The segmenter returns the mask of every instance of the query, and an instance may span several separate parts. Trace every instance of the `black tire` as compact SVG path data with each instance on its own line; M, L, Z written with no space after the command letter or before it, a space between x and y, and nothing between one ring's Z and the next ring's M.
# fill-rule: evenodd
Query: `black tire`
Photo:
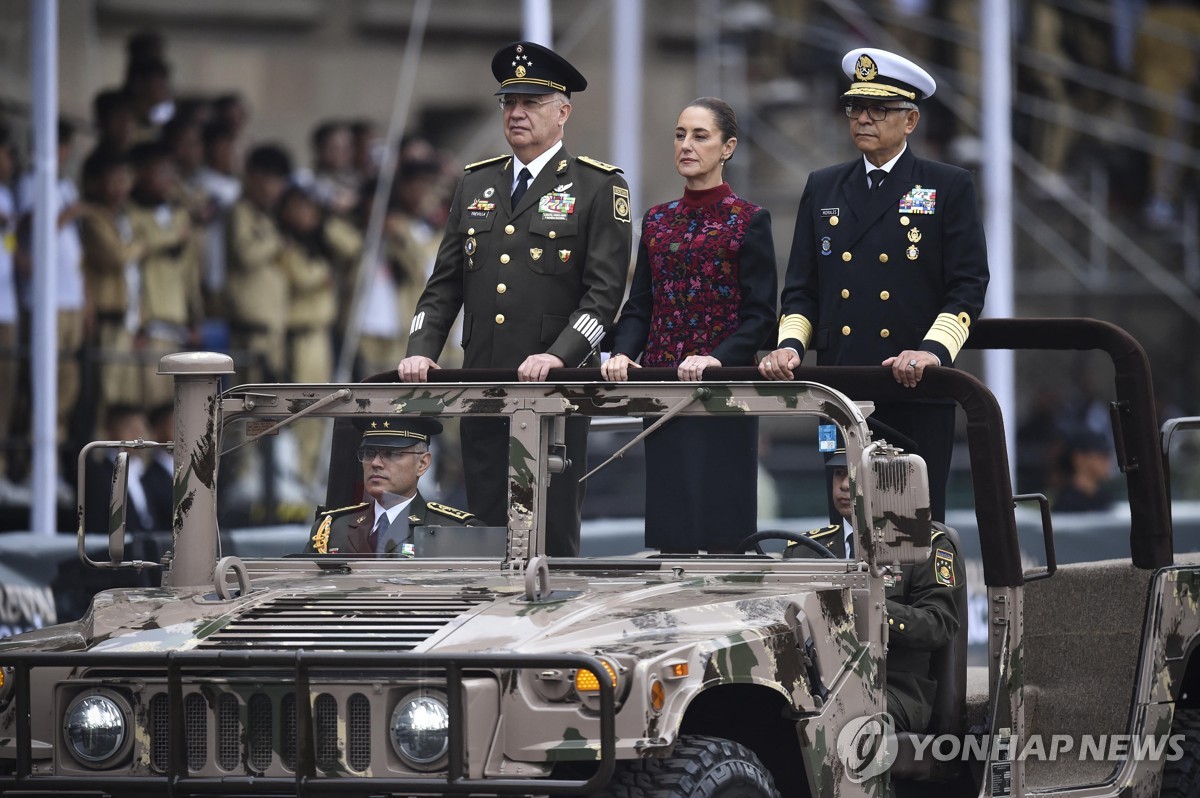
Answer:
M619 763L613 780L604 791L594 794L593 798L779 798L772 776L753 751L738 743L721 738L685 734L679 740L671 756Z
M1200 710L1192 709L1176 709L1171 731L1173 735L1183 735L1180 746L1184 756L1174 761L1166 761L1164 769L1160 798L1189 798L1200 795Z

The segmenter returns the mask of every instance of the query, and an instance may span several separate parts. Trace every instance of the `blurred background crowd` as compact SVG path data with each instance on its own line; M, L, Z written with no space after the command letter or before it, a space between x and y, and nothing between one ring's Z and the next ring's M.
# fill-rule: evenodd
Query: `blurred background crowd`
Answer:
M57 298L59 339L60 504L73 508L76 456L89 440L168 435L171 383L154 373L161 354L189 348L232 353L240 381L327 382L340 361L353 363L352 379L392 369L403 353L412 310L430 269L462 165L505 151L487 61L497 46L521 36L521 3L466 0L434 4L407 132L399 139L377 259L365 264L366 231L386 149L387 122L412 4L409 0L203 2L199 0L61 0ZM1029 0L1013 3L1017 316L1097 316L1131 329L1150 352L1165 414L1195 413L1199 377L1189 346L1200 326L1200 204L1195 187L1200 165L1200 5L1193 0ZM743 143L728 175L736 190L773 211L781 269L786 262L794 211L808 172L851 157L838 104L841 53L862 42L904 52L932 69L940 84L914 143L920 154L977 169L989 156L980 143L979 3L972 0L665 0L645 6L643 129L621 129L620 55L611 39L609 2L555 1L555 45L590 77L566 133L571 151L610 161L613 136L638 136L644 156L634 216L677 192L668 153L674 110L698 94L725 95L742 121ZM27 3L3 0L12 22L0 34L0 381L0 526L23 529L29 462L30 119ZM1113 466L1105 364L1089 355L1059 354L1019 361L1018 489L1069 495L1078 510L1108 507ZM783 438L763 443L765 502L781 516L820 510L825 498L769 488L791 477L815 443ZM319 491L322 437L316 429L295 434L294 479ZM970 505L965 455L956 457L950 505ZM342 347L351 312L361 332L353 353ZM979 360L967 352L961 365L979 373Z

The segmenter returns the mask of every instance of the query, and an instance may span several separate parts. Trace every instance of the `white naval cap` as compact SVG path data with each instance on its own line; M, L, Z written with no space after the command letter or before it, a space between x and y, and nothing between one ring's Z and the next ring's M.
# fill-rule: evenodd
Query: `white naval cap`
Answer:
M845 55L842 60L843 71L853 81L849 89L842 95L843 99L852 98L894 99L911 101L917 103L935 93L937 83L925 70L911 61L891 52L872 48L856 48Z

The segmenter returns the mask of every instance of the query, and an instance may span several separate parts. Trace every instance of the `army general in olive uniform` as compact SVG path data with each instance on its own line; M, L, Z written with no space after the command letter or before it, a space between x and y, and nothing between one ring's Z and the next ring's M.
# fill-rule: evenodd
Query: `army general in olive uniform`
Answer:
M984 237L972 176L963 169L917 157L906 143L920 119L919 102L933 94L937 84L913 62L884 51L861 47L846 54L842 67L854 82L842 96L852 138L862 157L812 173L801 198L781 301L778 348L760 362L760 372L769 379L791 379L807 348L816 349L820 365L882 365L890 367L897 382L914 388L928 365L951 366L983 308L989 274ZM878 403L873 417L915 440L929 468L932 519L944 522L946 484L953 441L954 405L925 402Z
M934 652L951 643L955 635L967 631L959 628L958 605L965 600L965 573L954 542L941 530L935 528L932 535L932 554L926 562L901 566L899 573L885 577L885 593L889 630L886 670L887 711L892 716L897 731L921 732L929 727L938 685L931 673L931 657ZM843 523L808 532L810 538L824 544L839 559L854 559L852 516L853 505L844 450L839 450L826 464L832 475L832 503L843 518ZM804 547L793 543L785 551L784 558L815 556Z
M628 187L617 168L589 158L571 156L561 141L571 110L570 95L587 87L584 77L561 57L539 45L522 41L500 49L491 65L498 82L505 136L514 153L469 165L456 194L432 275L418 303L411 328L407 355L397 369L405 381L424 381L440 353L460 307L464 310L463 340L465 368L517 369L521 381L544 381L551 368L597 364L597 347L612 323L623 294L630 259L631 231ZM508 431L506 419L479 418L462 420L463 456L469 507L491 526L508 524ZM577 480L586 470L587 419L567 420L567 471L552 477L547 499L547 552L552 555L577 555L582 491Z
M443 526L478 526L479 522L472 514L434 502L426 502L417 488L418 479L430 468L433 459L429 449L430 439L441 431L442 424L435 419L398 417L373 419L364 423L358 457L363 467L364 492L369 501L319 513L305 549L305 554L415 556L412 528L420 525Z

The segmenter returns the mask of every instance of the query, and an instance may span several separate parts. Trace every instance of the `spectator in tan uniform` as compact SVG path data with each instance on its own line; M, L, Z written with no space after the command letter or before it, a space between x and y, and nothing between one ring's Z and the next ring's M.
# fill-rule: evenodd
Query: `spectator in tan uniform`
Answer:
M171 200L176 175L170 154L163 144L147 143L136 146L131 153L136 175L130 219L135 237L143 243L145 252L141 268L141 334L139 344L143 360L143 406L152 406L173 400L173 386L170 379L157 374L158 359L163 355L194 345L197 341L203 310L200 288L200 262L187 209Z
M313 131L312 138L314 161L312 169L300 170L296 176L296 182L305 187L322 207L335 214L349 214L354 210L358 202L360 182L354 167L354 138L350 124L339 120L330 120L322 123Z
M109 405L140 405L141 399L139 371L134 361L134 337L140 326L140 262L146 250L136 239L129 215L129 204L133 178L128 157L116 151L97 150L85 162L83 168L83 192L88 204L80 221L89 342L99 359L100 399L97 416L104 419Z
M226 299L232 342L243 378L250 381L272 381L283 378L287 317L288 280L282 263L283 239L273 216L292 170L291 159L283 149L274 145L262 145L251 151L247 157L242 197L232 208L227 224Z
M293 186L285 191L279 203L279 219L284 242L281 256L288 282L287 322L288 362L291 379L303 383L327 382L332 378L333 364L332 333L338 310L334 267L330 250L326 243L321 209L303 188ZM323 435L320 425L307 424L296 427L299 450L298 473L310 484L316 476Z

